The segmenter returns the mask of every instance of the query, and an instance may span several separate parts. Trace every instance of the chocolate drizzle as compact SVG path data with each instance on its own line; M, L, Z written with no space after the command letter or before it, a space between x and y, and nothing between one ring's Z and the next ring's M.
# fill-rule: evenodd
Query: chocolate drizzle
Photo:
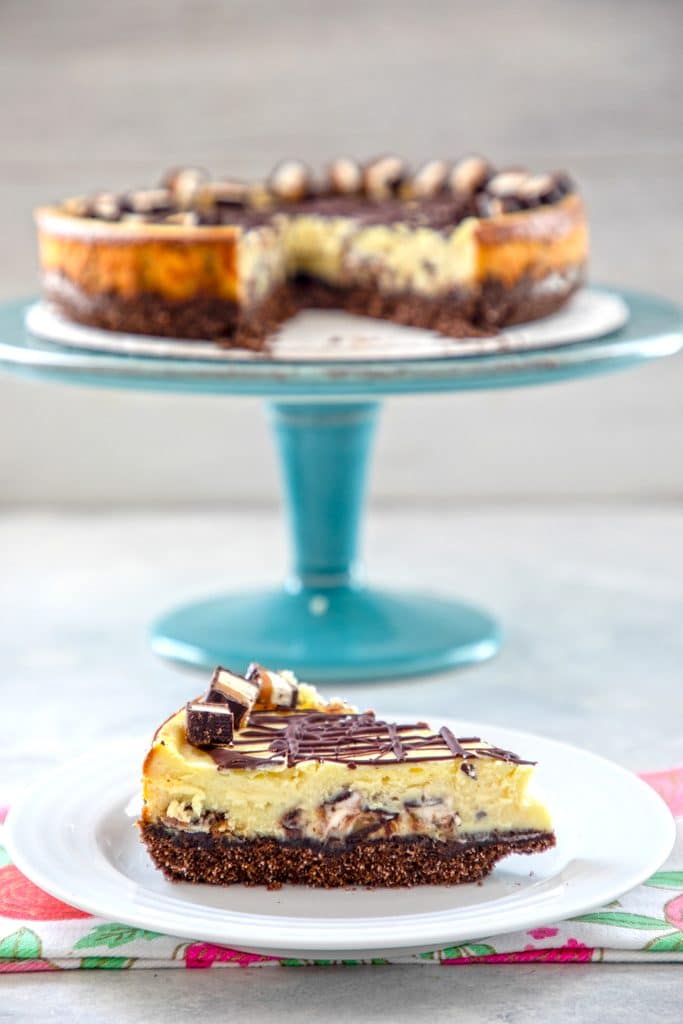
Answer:
M467 756L467 752L449 728L444 726L439 730L439 734L442 738L453 755L463 757Z
M479 737L456 738L447 727L424 735L419 731L425 728L424 723L400 725L377 720L371 711L359 714L295 711L283 714L264 711L252 712L248 725L237 734L231 746L215 746L208 751L219 769L254 769L271 766L291 767L307 760L330 761L345 764L350 768L362 765L402 763L408 760L412 763L487 757L516 764L532 764L509 751L485 745Z

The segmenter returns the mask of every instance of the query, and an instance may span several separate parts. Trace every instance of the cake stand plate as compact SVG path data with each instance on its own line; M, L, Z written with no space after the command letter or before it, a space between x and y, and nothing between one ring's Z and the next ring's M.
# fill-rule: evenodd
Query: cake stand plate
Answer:
M220 596L186 604L164 615L152 628L152 644L158 653L186 664L208 668L223 662L239 672L252 660L291 669L312 680L372 679L429 672L482 660L495 654L500 642L498 625L488 614L463 603L427 595L386 592L363 586L358 573L357 547L369 452L381 398L399 394L499 388L549 383L622 368L677 352L683 344L681 310L670 302L636 292L590 289L562 314L496 339L470 339L461 350L453 343L448 354L422 347L428 332L375 324L363 329L390 347L399 337L400 354L367 357L359 340L357 319L342 313L310 311L293 328L342 339L343 356L329 357L327 344L315 359L283 353L275 357L187 358L187 354L157 357L115 348L126 341L110 335L104 350L92 351L92 331L79 348L72 332L60 345L26 328L26 314L36 303L18 301L0 304L0 364L26 375L92 386L265 397L281 458L294 553L292 572L283 589ZM625 307L627 319L615 315Z

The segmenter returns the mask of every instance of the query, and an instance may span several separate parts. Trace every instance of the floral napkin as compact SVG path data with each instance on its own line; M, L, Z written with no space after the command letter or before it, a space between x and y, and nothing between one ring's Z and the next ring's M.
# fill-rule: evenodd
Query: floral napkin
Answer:
M189 939L180 939L115 922L104 921L61 902L34 886L12 863L0 845L0 973L84 969L252 967L292 967L308 965L387 963L452 966L477 963L683 961L683 767L642 776L666 801L677 820L677 841L669 861L641 886L597 911L554 925L474 941L418 955L377 958L367 961L352 959L338 961L267 957Z

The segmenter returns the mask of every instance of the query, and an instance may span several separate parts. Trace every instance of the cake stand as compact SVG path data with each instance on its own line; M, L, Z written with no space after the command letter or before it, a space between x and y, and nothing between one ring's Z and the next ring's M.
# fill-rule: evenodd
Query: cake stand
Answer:
M466 603L429 595L382 590L363 584L357 567L358 540L369 453L382 398L404 394L505 388L551 383L622 368L675 353L682 347L681 312L674 304L639 292L620 291L630 315L624 327L595 340L546 347L457 357L360 360L281 361L238 358L216 361L95 352L42 340L25 327L26 300L0 304L0 363L15 371L49 380L101 387L262 397L266 399L283 469L285 501L295 550L290 577L280 589L224 594L180 606L159 618L152 628L152 645L160 655L204 669L221 663L242 671L251 660L290 668L310 680L364 680L420 674L483 660L493 655L501 644L498 625L489 614Z

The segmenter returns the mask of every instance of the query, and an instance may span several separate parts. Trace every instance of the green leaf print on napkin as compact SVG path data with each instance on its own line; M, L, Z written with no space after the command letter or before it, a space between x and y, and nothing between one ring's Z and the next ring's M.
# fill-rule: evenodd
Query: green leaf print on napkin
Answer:
M7 936L0 941L0 958L23 960L37 960L42 958L42 945L39 936L29 929L22 927L17 931Z
M683 890L683 871L660 871L651 876L644 884L652 887L673 888Z
M125 969L131 967L134 962L134 958L118 957L86 957L81 959L80 964L81 968L86 969Z
M442 959L454 959L494 955L496 951L492 946L481 943L475 944L466 944L458 946L445 948L440 951Z
M0 844L0 867L6 866L12 862L5 848Z
M158 933L117 923L108 923L97 926L74 944L74 949L81 949L104 945L110 948L123 945L136 940L151 940L162 936Z
M629 928L649 930L661 930L669 927L668 923L664 920L653 918L648 916L624 912L596 912L570 919L576 922L592 923Z
M677 932L655 939L645 947L648 952L683 952L683 932Z

